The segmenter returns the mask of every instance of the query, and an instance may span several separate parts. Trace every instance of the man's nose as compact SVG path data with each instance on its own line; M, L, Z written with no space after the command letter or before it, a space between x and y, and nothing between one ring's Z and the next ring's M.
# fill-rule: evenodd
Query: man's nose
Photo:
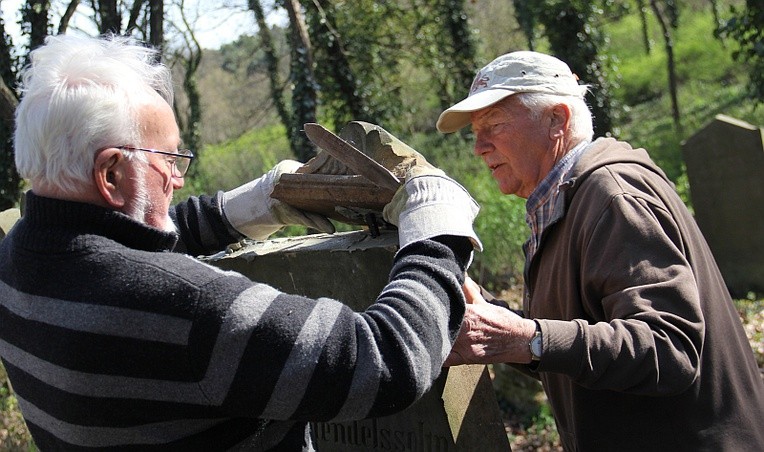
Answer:
M484 140L483 140L478 137L476 140L473 150L474 156L481 156L485 154L491 150L490 144Z

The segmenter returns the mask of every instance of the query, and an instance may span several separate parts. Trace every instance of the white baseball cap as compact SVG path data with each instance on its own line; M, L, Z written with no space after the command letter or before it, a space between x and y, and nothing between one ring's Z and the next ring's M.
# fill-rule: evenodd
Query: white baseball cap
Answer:
M557 95L582 97L587 93L588 85L578 85L578 78L563 61L549 55L531 51L516 51L498 57L479 71L473 81L468 97L442 112L436 124L437 129L444 133L454 132L471 123L471 113L490 106L513 94L524 92L533 93L544 93Z

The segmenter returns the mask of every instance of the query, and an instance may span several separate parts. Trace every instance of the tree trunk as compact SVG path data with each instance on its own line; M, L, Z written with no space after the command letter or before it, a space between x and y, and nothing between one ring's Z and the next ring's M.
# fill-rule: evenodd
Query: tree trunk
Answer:
M72 0L68 5L66 10L59 23L57 34L64 34L68 27L69 23L79 4L79 0Z
M16 95L9 86L13 86L16 78L11 61L11 38L6 34L3 22L0 19L0 211L14 207L19 200L21 192L21 179L15 167L12 135L14 128L14 115L18 102Z
M535 50L535 36L536 12L534 8L534 2L526 0L513 0L513 3L515 11L515 18L517 21L526 38L528 49L532 51Z
M49 31L49 15L50 1L46 0L28 0L22 10L22 21L29 24L30 36L29 51L33 50L42 45Z
M651 51L651 43L649 33L648 23L647 18L645 0L637 0L637 5L640 17L641 25L642 36L646 54L650 55Z
M140 15L141 10L145 4L146 0L135 0L130 10L130 14L128 19L128 23L126 29L126 33L131 33L137 26L138 19Z
M313 61L311 45L300 4L298 0L285 0L284 4L287 10L290 20L291 40L291 77L294 84L294 89L292 95L292 122L290 142L294 153L299 161L305 162L316 155L316 150L303 131L303 124L310 122L316 122L317 97L315 76L313 70Z
M672 116L677 132L681 133L682 129L679 105L678 106L677 81L673 48L673 41L670 29L662 10L657 4L656 0L651 0L650 3L663 33L665 49L667 54L667 65L669 89L672 107Z
M116 34L120 34L121 30L121 16L118 9L117 0L100 0L98 3L98 10L100 17L99 32L102 34L112 33Z
M4 82L3 80L0 80L0 122L5 124L12 125L14 121L15 110L18 104L18 101L13 93Z
M475 75L475 64L476 47L472 37L466 13L464 0L442 0L440 7L445 29L450 41L446 47L451 53L450 58L453 76L451 77L454 84L453 91L467 92ZM445 104L444 109L449 106Z
M178 51L178 56L184 63L184 70L183 87L188 99L188 108L185 115L178 114L179 120L183 125L181 132L184 145L192 150L197 157L201 154L201 124L202 116L201 97L198 86L196 74L200 65L203 54L202 48L197 40L185 14L185 2L181 0L180 5L180 14L185 30L182 34L186 44L185 55L181 55L182 52ZM150 0L152 28L152 35L154 31L153 25L156 0ZM192 165L189 169L187 177L192 180L196 175L198 166ZM181 120L184 116L186 121Z
M333 15L331 2L327 0L320 2L316 0L307 1L307 7L311 14L311 28L313 39L326 55L322 62L328 75L336 86L336 94L339 100L338 109L333 118L336 125L341 126L349 120L357 120L374 121L369 115L364 101L358 88L358 81L352 69L344 48L343 39L338 30Z
M249 9L254 13L258 29L258 34L265 58L270 85L270 89L271 97L280 119L286 130L286 134L293 152L296 157L295 149L292 145L293 126L292 121L292 114L286 107L283 95L283 85L279 72L278 61L271 34L266 22L262 6L258 0L249 0Z
M710 5L712 13L714 20L715 27L717 27L721 25L723 21L722 21L720 12L720 8L717 0L709 0Z
M163 49L163 33L164 15L163 0L149 0L150 15L149 20L150 27L149 42L157 49ZM201 56L201 49L199 49L199 53Z
M547 1L540 8L539 20L544 26L553 54L566 61L574 73L578 74L581 79L592 86L592 91L586 95L593 114L595 136L604 136L613 132L614 126L612 115L612 107L611 86L607 76L606 57L599 54L599 47L603 45L604 37L592 24L594 6L587 0L567 1L569 2Z

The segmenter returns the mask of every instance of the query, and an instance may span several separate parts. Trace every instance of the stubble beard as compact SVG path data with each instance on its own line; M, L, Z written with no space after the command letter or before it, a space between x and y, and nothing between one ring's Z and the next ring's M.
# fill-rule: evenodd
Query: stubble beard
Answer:
M137 189L133 203L127 207L126 214L135 220L145 225L154 226L148 224L146 219L149 213L155 209L151 202L146 185L146 167L139 165L136 176L136 181ZM166 213L161 225L157 228L165 232L177 233L177 228L168 213Z

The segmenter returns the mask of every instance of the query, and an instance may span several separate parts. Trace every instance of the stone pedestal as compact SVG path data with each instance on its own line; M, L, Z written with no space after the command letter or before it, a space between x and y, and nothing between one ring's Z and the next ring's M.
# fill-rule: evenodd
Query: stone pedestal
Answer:
M319 451L508 451L510 447L487 368L481 365L445 368L429 392L419 401L404 411L387 417L340 423L327 422L313 424L316 446ZM252 279L270 284L284 291L312 297L330 297L341 301L357 311L362 310L374 301L386 283L397 246L397 232L385 231L375 238L364 231L328 235L324 234L247 243L242 248L206 258L208 262L221 268L238 271Z

